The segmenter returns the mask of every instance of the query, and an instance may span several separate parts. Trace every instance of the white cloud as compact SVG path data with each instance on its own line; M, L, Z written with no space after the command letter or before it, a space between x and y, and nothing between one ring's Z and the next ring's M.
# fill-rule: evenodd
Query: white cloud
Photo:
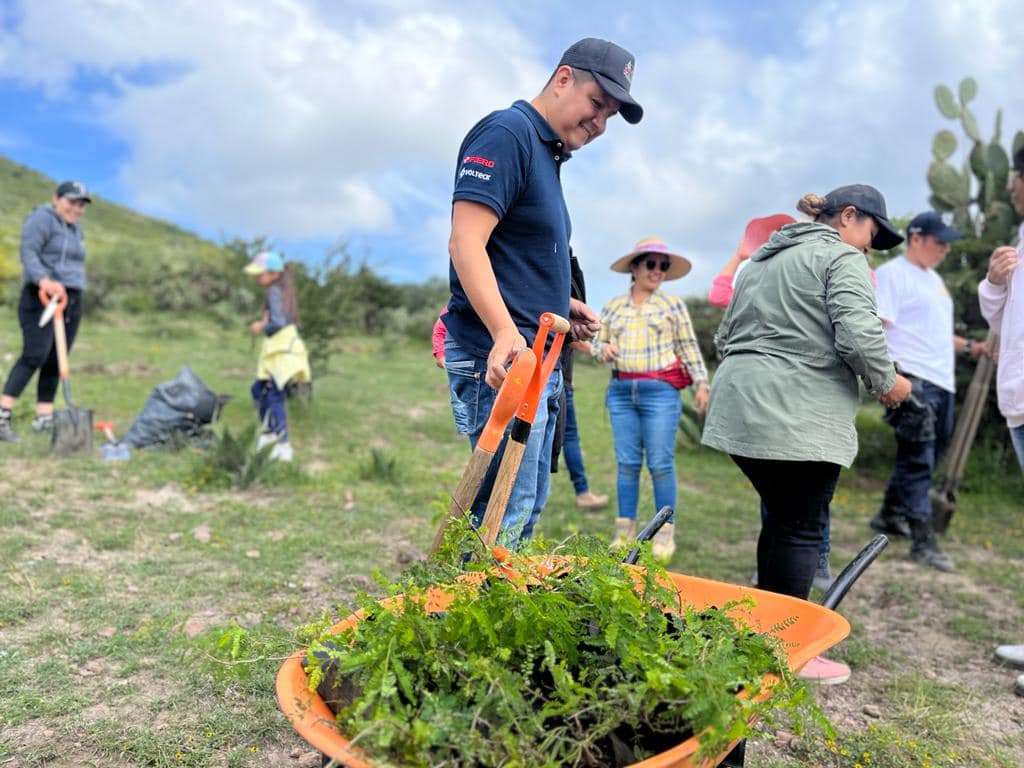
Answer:
M1014 2L874 0L777 9L792 24L767 26L752 45L744 11L709 5L689 14L669 5L625 11L582 7L556 25L534 0L504 6L458 2L387 2L370 6L296 0L177 2L66 0L61 3L25 0L13 32L0 33L0 76L60 99L86 83L105 82L92 99L95 117L129 147L119 177L132 202L145 210L216 231L302 240L339 237L373 243L375 234L408 246L408 261L395 267L394 274L444 273L451 180L457 145L472 123L488 111L537 92L553 65L551 52L586 34L616 35L638 55L635 92L647 111L640 126L615 121L604 138L569 162L563 175L574 226L574 245L587 266L593 304L599 305L625 285L605 267L643 235L659 234L695 261L694 273L673 288L684 294L704 290L733 249L747 218L776 211L791 212L799 195L857 181L875 184L887 195L891 214L904 214L926 206L931 135L943 127L961 131L938 114L931 99L934 85L974 74L982 91L973 107L987 136L997 104L1004 107L1004 137L1024 125L1024 94L1017 86L1024 62Z
M533 47L518 34L493 23L471 28L455 17L426 12L390 16L372 27L356 19L336 29L326 25L306 4L289 0L258 3L165 3L159 15L147 4L62 3L60 14L43 2L27 3L6 73L55 95L74 87L76 73L99 73L117 85L113 92L96 98L97 117L128 145L131 154L121 169L122 184L147 211L245 233L266 232L278 237L330 237L354 231L387 231L396 227L395 210L403 205L402 194L417 196L407 181L427 169L435 173L452 163L462 135L485 110L502 107L544 78L531 53ZM136 76L140 67L162 68L172 74L154 82ZM58 29L43 23L56 15ZM40 66L52 56L55 66Z

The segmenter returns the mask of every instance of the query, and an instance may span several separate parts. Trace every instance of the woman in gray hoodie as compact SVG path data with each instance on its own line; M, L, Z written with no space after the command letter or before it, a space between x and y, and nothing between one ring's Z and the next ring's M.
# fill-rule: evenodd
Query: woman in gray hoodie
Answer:
M877 313L873 287L865 255L872 248L887 250L903 241L887 218L884 199L877 190L864 184L838 188L824 197L806 194L797 207L815 220L786 225L750 257L750 263L736 281L735 293L715 338L723 359L712 383L713 387L702 443L729 453L760 495L766 511L757 549L760 588L805 599L809 595L830 502L842 466L850 466L858 450L854 421L859 402L857 378L886 405L897 405L910 394L910 381L896 374Z
M86 282L84 265L86 254L79 220L91 199L84 185L75 181L65 181L58 186L50 203L35 208L24 221L19 255L23 266L23 288L19 299L18 314L23 336L23 350L7 378L0 401L0 440L12 442L18 439L11 426L12 408L32 376L38 371L36 416L32 423L33 432L52 429L54 401L59 376L53 329L49 322L40 328L39 322L45 309L40 293L52 300L67 298L64 315L68 348L73 344L82 314L82 300Z

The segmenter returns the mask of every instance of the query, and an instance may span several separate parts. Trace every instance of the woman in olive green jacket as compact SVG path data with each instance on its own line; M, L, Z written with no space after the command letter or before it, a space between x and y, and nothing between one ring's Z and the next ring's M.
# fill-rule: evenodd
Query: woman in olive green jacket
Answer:
M865 256L871 247L886 250L903 241L887 219L883 196L871 186L855 185L838 188L826 196L806 195L797 206L815 221L786 225L754 254L736 282L735 293L714 340L723 358L713 381L702 443L729 453L760 495L767 512L758 542L758 580L761 588L806 599L809 594L830 502L842 466L850 466L858 450L854 420L859 401L857 377L886 405L895 405L909 396L910 382L896 374L877 313L871 278Z

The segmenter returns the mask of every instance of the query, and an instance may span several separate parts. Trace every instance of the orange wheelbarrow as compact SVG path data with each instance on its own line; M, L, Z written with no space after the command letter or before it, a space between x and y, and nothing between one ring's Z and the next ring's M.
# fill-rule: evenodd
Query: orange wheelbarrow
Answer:
M756 602L755 607L743 613L743 619L753 630L772 634L781 640L791 670L798 671L808 662L845 638L850 630L849 622L834 610L856 580L888 544L886 537L879 535L861 551L836 579L820 605L796 598L753 588L668 572L682 603L699 610L752 596ZM376 768L365 753L350 744L336 724L334 713L315 691L311 692L303 663L306 653L305 649L292 653L279 670L276 681L277 698L280 708L303 739L325 756L348 768ZM701 762L695 762L700 738L695 735L674 747L634 764L629 768L742 768L745 757L744 743L737 742L724 752ZM429 593L425 607L427 611L443 611L452 599L451 594L439 587ZM638 538L651 537L672 512L665 507ZM360 622L362 616L358 611L332 627L331 632L340 632Z

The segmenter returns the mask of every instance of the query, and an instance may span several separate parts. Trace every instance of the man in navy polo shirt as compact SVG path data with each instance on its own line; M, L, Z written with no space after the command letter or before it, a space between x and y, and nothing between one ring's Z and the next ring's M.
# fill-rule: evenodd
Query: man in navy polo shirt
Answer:
M607 120L619 112L630 124L639 122L644 110L629 94L635 62L631 53L608 41L588 37L567 48L547 85L532 101L517 100L510 108L491 113L472 128L460 147L453 199L452 228L449 244L451 299L443 319L447 329L445 359L456 426L475 446L505 375L505 367L518 351L532 344L540 315L547 310L569 318L575 339L590 340L598 329L598 315L580 301L570 299L569 242L572 228L560 185L560 169L571 153L603 134ZM527 543L548 496L551 448L562 383L561 370L555 370L546 385L498 538L509 547ZM480 523L499 460L495 459L473 507L474 519Z

